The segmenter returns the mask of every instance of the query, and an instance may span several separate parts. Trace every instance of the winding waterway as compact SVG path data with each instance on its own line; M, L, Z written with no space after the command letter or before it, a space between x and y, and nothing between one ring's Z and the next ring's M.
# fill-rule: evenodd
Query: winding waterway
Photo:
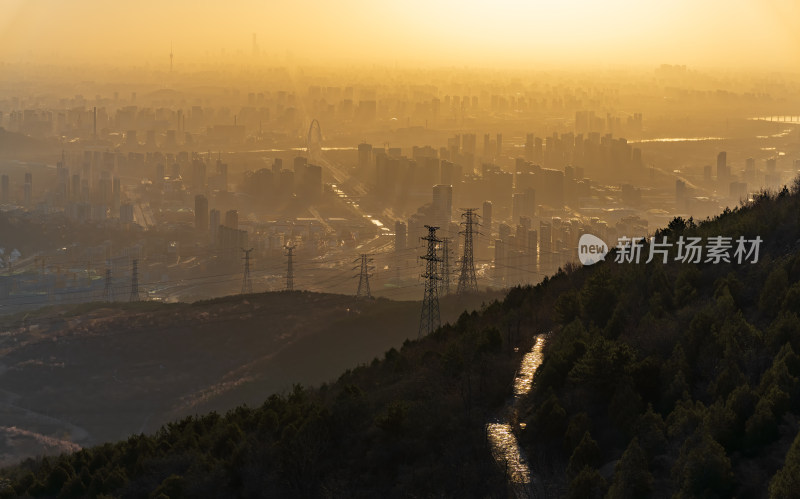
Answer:
M532 477L527 459L514 434L511 421L516 421L516 412L520 399L531 390L534 373L542 362L546 334L541 334L536 337L535 345L523 358L514 382L514 395L495 419L487 424L486 430L490 445L492 455L501 470L505 471L507 479L516 497L523 498L537 497L536 477Z

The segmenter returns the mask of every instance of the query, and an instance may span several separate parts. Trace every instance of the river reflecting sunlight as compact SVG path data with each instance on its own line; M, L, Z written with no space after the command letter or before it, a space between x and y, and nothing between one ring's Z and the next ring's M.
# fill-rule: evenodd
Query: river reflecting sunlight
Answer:
M509 421L509 415L514 414L519 400L522 396L530 392L534 374L541 363L543 355L542 351L545 343L546 335L542 334L536 337L535 345L523 358L514 383L514 396L498 419L487 424L487 436L489 440L493 457L500 468L505 471L510 483L517 486L531 484L531 479L530 469L523 451L520 447ZM527 487L515 487L515 493L519 496L528 497Z

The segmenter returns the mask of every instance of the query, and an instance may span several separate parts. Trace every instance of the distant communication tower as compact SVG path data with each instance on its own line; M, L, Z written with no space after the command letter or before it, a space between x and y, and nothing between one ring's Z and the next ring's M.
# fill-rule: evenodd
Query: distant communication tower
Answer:
M242 250L244 253L244 269L243 274L242 289L241 294L250 294L253 292L252 287L252 282L250 270L250 254L254 249L252 248L245 250L243 247Z
M173 56L174 58L173 49L173 45L171 41L170 54L169 53L170 61L170 74L172 73L173 67Z
M112 272L111 268L107 268L105 274L105 282L103 296L103 301L108 302L113 302L114 300L112 284Z
M355 262L360 261L360 266L359 281L356 298L361 299L361 298L370 299L372 298L370 289L369 278L371 276L370 271L374 268L369 265L373 260L369 256L368 254L361 254L360 259L356 259ZM354 269L358 267L354 267Z
M294 246L288 245L286 247L288 260L286 282L286 291L294 291L294 277L293 260L293 256Z
M426 260L426 272L420 276L425 279L425 289L421 313L418 337L429 334L435 330L440 326L440 316L438 296L437 292L439 277L437 272L439 263L442 261L437 255L436 244L442 241L436 237L437 227L425 225L429 232L428 236L421 239L428 241L427 251L426 255L419 258Z
M450 276L451 272L450 265L450 252L449 245L450 239L447 237L442 238L441 275L439 294L445 296L450 294Z
M131 290L129 300L131 302L135 302L140 300L139 292L138 269L138 259L134 259L132 263L132 271Z
M475 213L476 209L470 208L463 211L462 216L465 220L462 224L465 229L460 233L464 234L464 251L461 263L461 270L458 283L457 293L461 295L472 292L475 293L478 291L477 282L474 265L473 250L473 225L477 225L477 218L480 216Z

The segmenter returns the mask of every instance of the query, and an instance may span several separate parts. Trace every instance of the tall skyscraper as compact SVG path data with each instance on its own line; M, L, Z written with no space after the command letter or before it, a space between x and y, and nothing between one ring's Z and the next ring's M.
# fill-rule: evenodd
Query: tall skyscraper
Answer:
M221 214L220 210L216 209L210 210L209 219L211 240L215 242L218 240L219 228L221 224Z
M227 211L225 215L225 221L224 225L229 228L234 229L238 229L238 210L233 209Z
M536 200L535 199L535 190L528 188L523 192L512 194L512 221L519 224L520 218L527 218L532 219L535 215Z
M362 143L358 145L358 167L361 172L367 172L372 162L372 145L367 143Z
M721 151L717 157L717 180L721 180L723 181L729 179L729 172L727 164L727 156L726 151Z
M24 204L26 207L30 207L32 203L32 173L25 173L24 194Z
M449 226L451 220L452 210L452 198L453 190L452 185L439 184L433 187L433 224L438 227L445 228Z
M685 209L686 205L687 190L686 184L683 180L677 179L675 185L676 209L681 210Z
M482 208L482 231L485 235L487 239L490 239L492 234L492 223L493 221L492 216L493 210L493 206L491 201L484 201Z
M534 161L534 134L533 133L526 134L525 151L525 161Z
M406 249L407 237L407 227L405 223L399 220L395 222L395 251L400 252Z
M200 194L195 196L195 228L199 231L207 231L209 226L209 219L208 200L205 195Z

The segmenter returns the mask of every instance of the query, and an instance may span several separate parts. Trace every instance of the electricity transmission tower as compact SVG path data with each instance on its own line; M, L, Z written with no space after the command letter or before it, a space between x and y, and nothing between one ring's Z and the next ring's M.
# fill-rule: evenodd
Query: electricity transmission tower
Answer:
M134 302L139 301L140 297L139 296L138 266L138 259L134 259L132 263L132 271L131 290L129 300L130 302Z
M286 247L288 260L286 282L286 291L293 291L294 287L294 277L293 260L293 256L294 246L288 245Z
M450 294L450 276L451 272L450 265L450 253L449 244L450 240L447 236L442 239L442 258L441 264L442 274L441 276L439 294L445 296Z
M105 270L105 282L103 296L103 301L108 302L113 302L114 300L112 284L112 271L110 267Z
M253 292L252 287L252 282L250 270L250 254L253 250L253 248L247 249L241 248L244 253L244 267L241 294L250 294Z
M360 299L363 298L370 299L372 298L370 289L369 280L370 275L369 271L373 269L369 264L373 261L368 254L361 254L360 259L356 259L354 262L360 261L360 268L359 281L356 298ZM358 267L354 267L354 269Z
M474 265L473 250L473 225L477 225L477 218L479 217L473 208L463 210L462 217L466 220L460 223L466 228L460 233L464 234L464 251L461 263L461 270L458 283L457 292L460 295L471 292L478 292L477 282Z
M437 227L425 225L429 232L428 236L421 239L428 242L426 255L419 258L426 260L426 272L420 276L425 279L425 290L421 313L418 337L429 334L440 326L440 317L438 295L437 291L439 278L438 273L438 266L441 260L437 255L436 244L442 241L436 237Z

